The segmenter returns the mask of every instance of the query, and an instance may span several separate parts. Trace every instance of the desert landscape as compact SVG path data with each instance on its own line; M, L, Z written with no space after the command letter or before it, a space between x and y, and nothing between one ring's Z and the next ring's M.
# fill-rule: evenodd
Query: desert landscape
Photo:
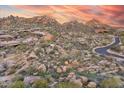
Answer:
M87 21L71 20L67 22L60 23L55 18L48 15L34 16L29 18L12 15L8 15L8 16L0 18L0 87L3 88L62 88L124 88L124 28L115 26L105 23L100 20L93 18Z

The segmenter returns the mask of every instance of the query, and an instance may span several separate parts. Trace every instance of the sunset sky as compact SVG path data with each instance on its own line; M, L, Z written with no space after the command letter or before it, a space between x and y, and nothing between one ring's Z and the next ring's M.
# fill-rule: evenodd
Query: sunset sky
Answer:
M0 18L5 17L12 14L12 15L26 17L28 18L29 17L44 15L48 15L54 18L61 23L72 20L85 21L83 20L87 21L93 18L97 19L103 22L104 23L105 23L117 26L123 26L124 24L124 6L88 6L84 5L76 6L49 6L29 5L25 6L27 5L22 6L24 5L14 6L1 5L0 8Z

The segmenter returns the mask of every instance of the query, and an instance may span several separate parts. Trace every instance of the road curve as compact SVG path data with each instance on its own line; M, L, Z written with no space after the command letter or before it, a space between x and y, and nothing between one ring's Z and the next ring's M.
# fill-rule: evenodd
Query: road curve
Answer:
M116 35L113 39L113 42L112 43L102 47L97 47L93 49L93 51L102 56L110 56L118 58L120 58L124 59L124 55L121 55L117 53L113 53L109 51L108 50L114 46L116 46L120 44L121 42L119 37L117 36Z

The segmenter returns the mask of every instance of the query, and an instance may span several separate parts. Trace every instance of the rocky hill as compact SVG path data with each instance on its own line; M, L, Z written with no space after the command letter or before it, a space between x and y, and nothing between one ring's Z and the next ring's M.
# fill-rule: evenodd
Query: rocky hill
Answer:
M93 20L88 21L86 24L91 27L95 29L99 28L104 29L110 29L112 27L106 24L101 23L100 21L96 19L91 19Z
M51 18L47 16L40 16L31 18L15 17L11 15L11 16L0 19L0 87L57 87L61 88L72 87L78 87L82 88L83 87L87 88L104 87L124 87L124 76L123 72L124 72L123 59L117 59L109 57L100 56L93 52L93 48L100 46L104 46L112 42L113 33L95 33L94 25L99 25L102 30L101 23L96 21L95 23L90 22L90 23L84 24L77 21L73 21L62 24L58 23L56 20ZM122 55L124 53L123 49L124 49L122 41L122 45L117 50L121 51ZM120 36L123 40L123 32L121 32ZM91 24L92 23L93 27L90 27Z
M0 21L0 29L11 29L22 28L26 28L24 29L28 28L26 29L33 27L33 28L46 26L56 28L58 28L60 24L54 19L50 17L46 16L38 16L30 18L25 18L16 16L16 17L12 15L9 16L4 18L3 17Z

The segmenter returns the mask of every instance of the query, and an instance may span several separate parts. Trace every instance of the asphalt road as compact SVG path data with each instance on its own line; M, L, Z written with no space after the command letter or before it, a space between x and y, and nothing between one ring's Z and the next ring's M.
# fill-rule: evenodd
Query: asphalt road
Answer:
M103 47L99 47L94 49L94 51L98 54L102 56L111 56L124 59L124 55L122 55L115 53L117 54L113 53L107 51L114 46L116 46L120 44L120 42L121 42L119 37L117 36L116 35L113 39L112 43L107 45Z

